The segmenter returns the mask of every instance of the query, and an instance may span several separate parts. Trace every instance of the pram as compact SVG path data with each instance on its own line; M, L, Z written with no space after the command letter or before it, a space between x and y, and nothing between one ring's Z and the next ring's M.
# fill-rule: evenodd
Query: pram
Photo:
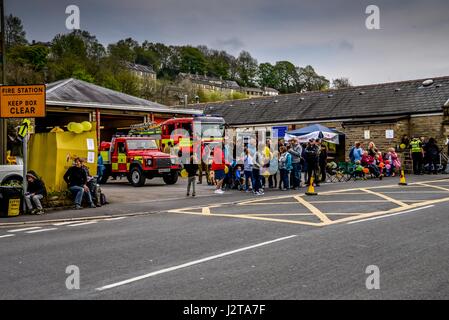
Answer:
M347 176L341 168L334 162L331 162L326 165L326 173L327 181L332 182L340 182L347 181Z
M235 161L231 164L230 170L230 174L229 185L231 189L235 189L240 190L238 191L244 190L244 173L241 167L241 165L237 165Z

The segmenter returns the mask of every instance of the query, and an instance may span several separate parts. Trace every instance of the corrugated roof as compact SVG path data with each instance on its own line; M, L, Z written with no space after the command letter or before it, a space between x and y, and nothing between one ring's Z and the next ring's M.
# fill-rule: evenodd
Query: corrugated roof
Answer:
M244 125L301 121L329 120L380 116L407 115L442 112L442 107L449 98L449 76L432 79L435 83L426 87L422 85L425 79L361 86L322 92L313 92L292 94L222 102L216 103L206 103L201 105L206 114L211 114L223 116L229 125Z
M164 105L143 99L119 92L77 79L71 78L47 84L47 90L46 95L47 105L58 105L87 107L130 110L139 111L193 114L199 114L199 110L183 109L181 110L170 108Z

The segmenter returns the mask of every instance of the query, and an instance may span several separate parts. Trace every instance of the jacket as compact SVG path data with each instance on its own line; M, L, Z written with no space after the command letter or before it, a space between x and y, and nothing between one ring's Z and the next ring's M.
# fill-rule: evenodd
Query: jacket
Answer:
M27 192L33 194L46 196L46 190L44 185L42 181L38 179L30 183L31 182L28 182L27 187Z
M64 180L68 185L70 187L75 186L79 186L81 187L87 184L87 174L85 170L81 167L71 166L66 172L64 176Z
M292 157L290 153L286 152L285 153L280 155L279 160L279 169L284 169L288 171L290 171L293 169L292 164Z
M301 158L302 152L303 151L301 145L298 143L297 145L293 146L292 147L288 152L289 153L292 155L292 163L299 163L301 162Z
M185 169L188 173L188 177L195 177L197 173L199 167L198 164L185 164L184 167Z
M305 148L305 160L308 162L317 162L319 158L319 150L318 146L314 145L310 145Z

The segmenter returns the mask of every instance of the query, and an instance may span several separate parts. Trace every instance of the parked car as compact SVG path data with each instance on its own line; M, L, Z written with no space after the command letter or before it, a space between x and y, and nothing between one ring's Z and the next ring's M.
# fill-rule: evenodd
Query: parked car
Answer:
M23 180L22 174L23 172L23 166L21 165L0 165L0 185L3 185L13 183L17 183L22 184Z
M155 138L150 137L120 136L113 137L111 142L101 142L100 151L104 162L105 170L100 183L105 184L110 176L114 177L124 175L133 186L138 187L145 185L146 179L151 179L155 177L162 177L164 182L169 185L175 184L177 182L180 169L179 165L173 163L176 157L173 158L168 154L159 151Z

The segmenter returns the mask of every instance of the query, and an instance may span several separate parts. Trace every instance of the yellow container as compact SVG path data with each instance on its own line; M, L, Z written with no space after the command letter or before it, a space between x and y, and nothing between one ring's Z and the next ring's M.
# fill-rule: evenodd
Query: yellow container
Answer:
M96 131L94 130L89 132L85 132L78 134L72 132L40 133L32 135L29 143L28 162L28 170L33 170L42 178L46 185L48 191L62 191L68 189L63 177L68 168L72 166L74 158L78 157L87 159L85 163L88 168L91 175L94 176L97 174L97 162L98 152L96 135Z

